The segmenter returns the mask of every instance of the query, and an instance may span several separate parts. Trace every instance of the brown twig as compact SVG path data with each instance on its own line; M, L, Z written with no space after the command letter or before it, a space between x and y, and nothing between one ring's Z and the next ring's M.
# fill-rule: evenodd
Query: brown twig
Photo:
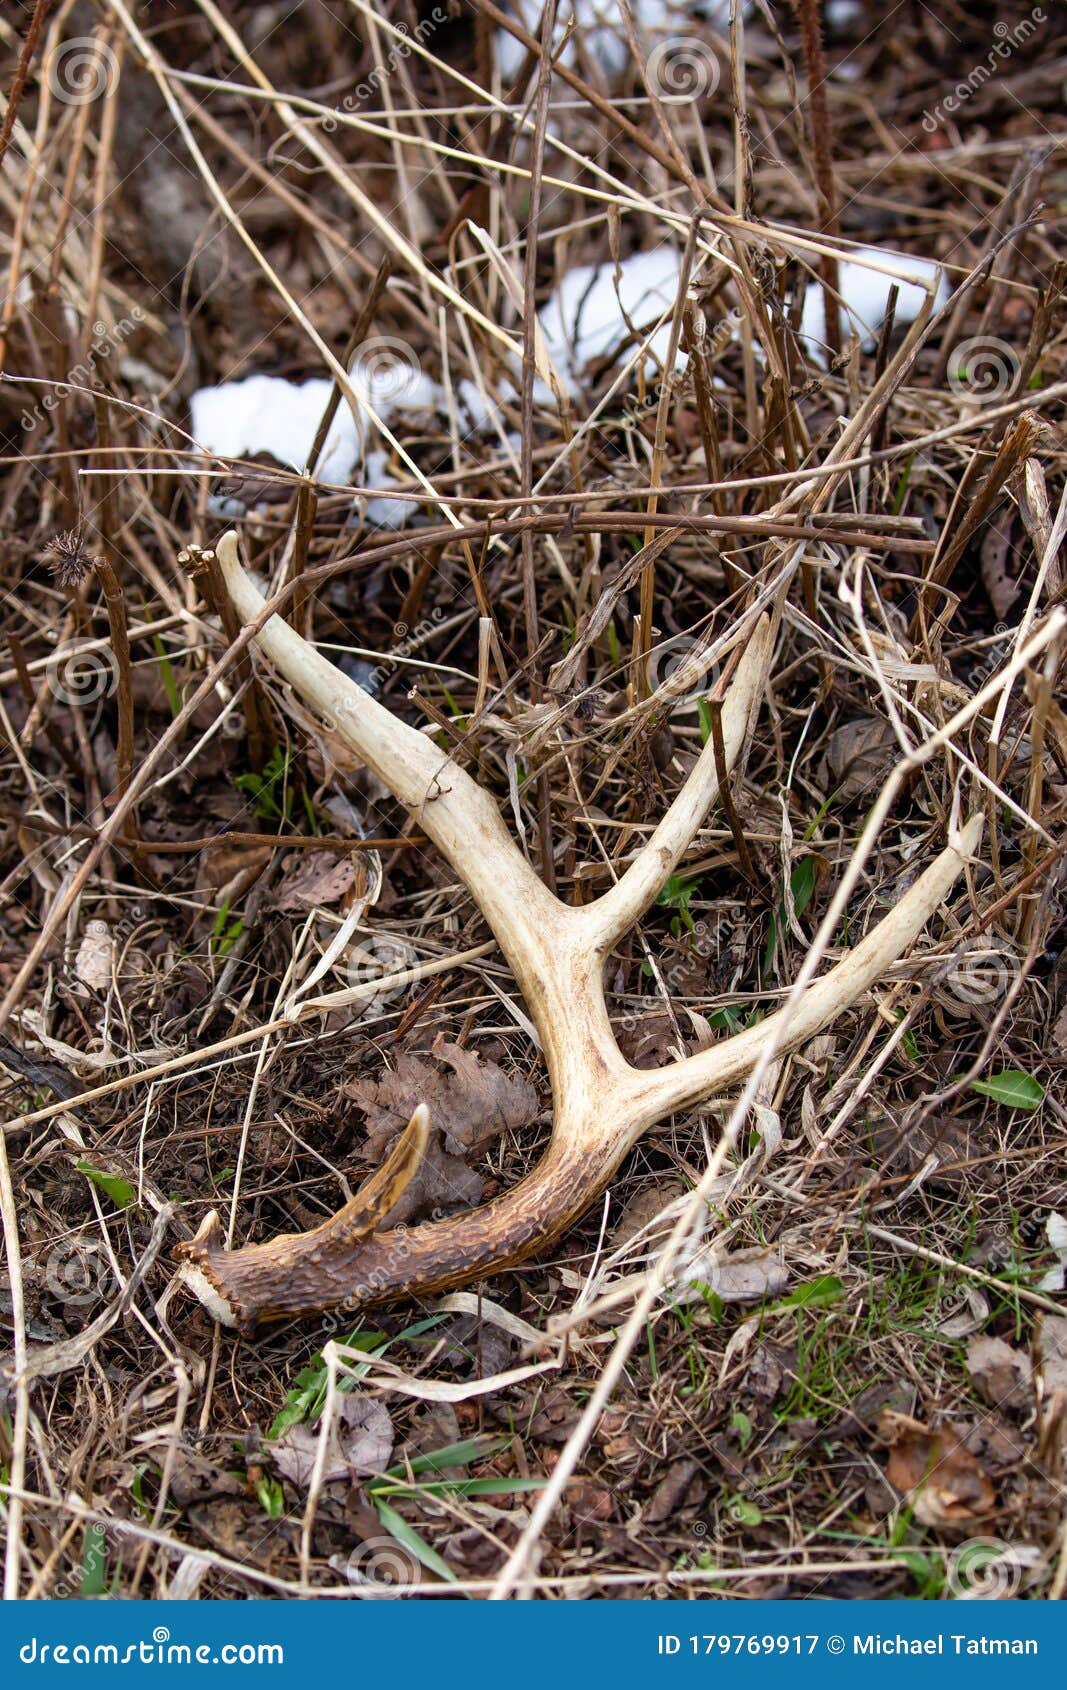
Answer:
M106 604L112 647L116 665L117 742L116 747L116 792L123 798L129 789L134 762L134 717L131 658L126 599L117 571L119 519L115 503L115 482L105 476L97 510L104 555L94 560ZM99 393L93 398L98 440L104 450L110 445L110 422L105 395ZM131 813L130 833L136 838L138 831L135 808ZM146 873L147 867L139 856L137 865Z
M177 561L198 579L210 609L219 617L226 643L233 648L240 639L241 627L227 590L214 550L191 545L179 552ZM250 656L242 649L235 665L235 683L241 690L250 765L254 772L261 773L268 759L270 741L269 716L261 688L253 673ZM300 580L292 579L287 596L295 597L301 589Z
M34 691L32 679L20 639L14 630L8 630L6 638L16 673L18 684L29 713L28 719L40 720L41 727L53 748L70 771L77 775L81 772L80 762L71 748L63 738L46 712L37 711L37 696Z
M725 818L730 829L743 873L753 887L758 888L760 883L733 797L730 784L730 773L725 746L722 721L723 703L721 698L708 698L711 737L719 783L719 797Z
M235 831L226 831L215 834L180 840L134 839L127 835L115 834L112 842L119 845L137 844L156 855L179 855L192 854L218 847L271 847L289 850L318 850L340 855L377 850L397 850L426 845L426 836L415 833L401 837L342 838L328 835L281 835ZM52 837L97 838L100 830L84 823L57 824L35 813L20 818L20 826L45 833Z
M110 486L101 503L102 535L108 555L96 555L88 552L82 527L60 535L49 544L48 553L56 579L75 596L91 573L96 572L105 599L114 664L117 721L115 787L118 799L124 799L130 788L134 761L134 718L131 658L125 595L112 561L115 548ZM140 872L147 877L147 866L138 851L136 809L130 811L131 853Z
M0 129L0 165L2 165L8 146L41 30L52 0L37 0L25 34L9 92L6 110Z
M827 73L823 43L819 0L792 0L800 28L807 90L807 106L821 234L832 235L838 234L837 198L833 172L830 117L827 95ZM837 260L823 254L818 261L824 297L826 342L833 357L841 353L841 341Z
M289 575L299 583L306 569L308 552L318 504L318 495L314 477L319 460L342 399L341 387L335 378L322 418L319 423L305 467L306 472L297 490L293 520L293 540ZM395 268L395 257L388 253L379 265L345 351L343 361L346 369L371 328L384 289ZM292 600L290 616L294 626L301 630L306 618L307 599L302 585L298 585Z

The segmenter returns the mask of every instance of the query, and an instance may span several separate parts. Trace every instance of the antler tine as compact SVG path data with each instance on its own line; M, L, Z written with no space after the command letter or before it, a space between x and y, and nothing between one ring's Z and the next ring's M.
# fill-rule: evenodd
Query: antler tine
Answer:
M491 797L426 735L404 722L360 688L278 616L272 616L257 635L257 644L309 704L346 739L432 838L473 893L514 967L508 945L515 926L513 910L517 899L533 904L538 921L555 922L563 908L530 868L508 832ZM265 607L264 597L241 565L236 534L228 530L217 543L216 554L234 609L245 623L258 619Z
M657 1119L726 1091L748 1077L765 1045L775 1043L784 1034L782 1049L803 1044L857 1001L911 945L945 898L966 863L976 853L983 829L983 817L979 812L966 823L957 840L949 844L875 927L830 971L807 986L795 1006L788 1003L756 1025L712 1047L659 1070L645 1071L642 1076L646 1105Z
M607 953L650 907L685 852L719 795L719 773L713 740L709 738L684 785L651 836L617 883L583 912L602 955ZM728 771L740 758L769 668L772 639L768 617L762 615L752 631L724 701L722 716L723 743Z
M911 943L947 892L979 839L980 821L971 822L883 921L836 967L759 1026L662 1071L637 1071L624 1061L610 1026L603 989L603 956L654 897L697 831L719 788L713 749L706 746L682 792L619 882L597 904L573 909L563 905L539 882L508 833L490 797L426 737L372 700L275 616L257 633L258 644L306 699L341 732L417 818L471 890L507 957L542 1039L555 1110L549 1147L541 1161L520 1184L482 1208L407 1230L367 1233L368 1217L381 1212L378 1200L411 1166L426 1119L411 1123L409 1144L391 1157L381 1180L319 1229L226 1252L216 1218L210 1216L195 1239L176 1248L187 1282L218 1320L248 1330L259 1321L369 1303L459 1284L524 1259L557 1238L594 1200L643 1131L670 1111L710 1097L746 1077L767 1048L795 1047L849 1006ZM723 736L728 768L741 753L764 684L771 644L767 619L760 619L741 658L723 706ZM246 622L260 617L265 601L240 566L235 535L228 534L216 548L234 607Z

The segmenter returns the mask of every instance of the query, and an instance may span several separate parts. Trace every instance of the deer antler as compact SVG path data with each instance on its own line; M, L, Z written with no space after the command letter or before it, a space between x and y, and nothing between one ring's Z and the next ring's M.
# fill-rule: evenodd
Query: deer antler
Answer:
M593 904L577 908L564 905L539 880L508 833L492 798L426 736L377 703L276 616L256 636L259 646L308 704L329 720L411 813L462 878L488 921L522 992L543 1046L555 1111L549 1148L535 1169L512 1190L478 1209L409 1229L372 1231L385 1190L396 1196L417 1164L426 1124L413 1121L386 1165L343 1210L313 1231L227 1251L216 1214L175 1251L189 1285L219 1321L246 1331L263 1321L367 1304L462 1284L519 1261L554 1241L593 1202L645 1129L673 1111L722 1093L750 1073L766 1044L784 1032L783 1049L805 1042L862 995L911 944L948 892L980 837L981 820L972 820L875 929L827 974L810 985L784 1025L781 1011L714 1047L660 1070L638 1071L622 1057L609 1022L602 979L605 956L652 902L694 837L719 792L714 746L711 739L663 819L616 884ZM722 729L727 767L740 757L763 688L770 654L770 630L765 616L756 623L723 702ZM237 615L250 622L264 610L264 599L241 567L235 534L227 533L216 551Z

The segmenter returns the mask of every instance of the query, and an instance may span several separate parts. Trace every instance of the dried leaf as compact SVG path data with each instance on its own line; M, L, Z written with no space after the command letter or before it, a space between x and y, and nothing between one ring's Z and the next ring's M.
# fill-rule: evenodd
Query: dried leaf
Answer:
M206 848L199 858L198 887L226 892L230 903L256 881L270 862L271 847L220 845Z
M377 1399L345 1392L339 1398L336 1418L328 1439L323 1476L323 1483L354 1476L365 1476L382 1472L388 1465L393 1450L393 1430L388 1412ZM308 1488L314 1467L320 1436L320 1427L299 1423L289 1427L269 1448L278 1471L300 1489Z
M882 783L898 754L897 742L890 725L882 718L862 717L842 724L831 736L826 748L826 771L829 784L836 788L839 801L845 804L861 797Z
M1067 1392L1067 1316L1045 1316L1042 1321L1038 1341L1038 1361L1044 1395L1048 1396L1059 1391Z
M990 1406L1021 1408L1028 1404L1030 1392L1031 1368L1027 1355L996 1336L978 1335L971 1338L967 1346L966 1361L968 1372L978 1392Z
M659 1524L671 1518L684 1505L700 1500L708 1488L702 1479L698 1486L693 1483L700 1478L700 1463L694 1458L684 1458L673 1463L659 1482L647 1504L642 1508L641 1515L644 1524Z
M173 1453L169 1489L170 1499L182 1508L220 1496L242 1496L245 1492L245 1486L239 1478L198 1451L179 1443Z
M535 1121L540 1110L536 1089L519 1075L506 1073L498 1064L438 1037L431 1053L436 1062L416 1054L402 1053L394 1071L375 1077L358 1078L346 1083L345 1092L366 1114L368 1138L363 1154L370 1160L378 1160L390 1137L406 1122L419 1102L428 1105L433 1125L443 1132L446 1151L453 1156L482 1154L502 1133L519 1131ZM447 1073L439 1066L443 1061L452 1071Z
M75 972L78 979L92 990L106 991L111 985L114 950L114 944L107 922L94 918L88 922L75 959Z
M328 907L340 903L364 874L356 854L340 856L330 851L289 852L282 865L282 878L273 899L274 906L281 912L301 912L318 907Z
M640 1237L640 1253L644 1255L663 1242L671 1229L672 1221L663 1212L683 1194L677 1182L664 1181L642 1186L637 1193L625 1206L618 1222L609 1235L613 1251L621 1248Z
M946 1338L955 1339L967 1336L983 1327L989 1318L989 1303L983 1292L973 1287L963 1293L956 1305L950 1307L944 1318L938 1321L938 1329Z
M1008 509L997 513L989 520L980 550L980 563L981 577L997 620L1001 623L1006 619L1021 591L1021 585L1010 572L1009 561L1015 556L1012 541L1014 513Z
M459 1157L449 1155L442 1146L437 1134L431 1132L431 1141L418 1169L397 1202L380 1223L383 1228L406 1224L416 1217L431 1213L436 1215L474 1206L480 1201L486 1184L480 1175Z
M936 1432L905 1416L887 1413L880 1423L880 1430L891 1444L887 1472L889 1483L912 1502L917 1520L926 1525L939 1526L955 1521L966 1521L988 1513L997 1500L994 1486L966 1445L964 1430L947 1425Z
M745 1396L758 1402L771 1402L779 1395L794 1370L795 1358L780 1345L765 1342L757 1345L753 1351L743 1378L742 1385ZM754 1331L757 1322L753 1320L747 1323Z
M757 1249L724 1255L709 1247L696 1252L675 1281L672 1294L679 1303L700 1300L703 1286L708 1288L726 1304L756 1302L780 1293L788 1283L789 1272L776 1251Z

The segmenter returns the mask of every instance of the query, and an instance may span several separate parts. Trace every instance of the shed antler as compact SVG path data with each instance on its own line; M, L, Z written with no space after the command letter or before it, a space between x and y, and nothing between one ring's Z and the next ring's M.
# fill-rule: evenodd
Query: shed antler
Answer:
M540 881L513 842L491 797L427 736L397 718L358 687L276 616L256 636L259 646L308 704L329 720L417 820L464 881L489 923L518 983L541 1041L551 1086L555 1119L543 1160L514 1189L478 1209L409 1229L374 1231L386 1190L395 1198L418 1162L426 1120L414 1120L386 1165L339 1213L313 1231L227 1251L217 1216L209 1215L196 1238L177 1247L186 1280L218 1320L247 1331L259 1322L378 1302L461 1284L515 1263L554 1241L595 1199L643 1132L671 1112L720 1094L744 1080L770 1039L791 1048L807 1040L860 997L910 945L948 892L979 838L980 820L969 822L957 844L944 850L885 918L834 969L808 986L785 1026L781 1011L709 1049L658 1071L637 1071L622 1057L609 1022L602 979L605 957L653 901L701 826L719 791L714 744L710 738L684 786L643 848L611 890L587 907L564 906ZM739 758L756 711L770 658L770 629L765 617L756 623L723 702L722 735L728 769ZM265 601L240 565L235 534L228 533L216 550L237 615L247 622L261 614Z

